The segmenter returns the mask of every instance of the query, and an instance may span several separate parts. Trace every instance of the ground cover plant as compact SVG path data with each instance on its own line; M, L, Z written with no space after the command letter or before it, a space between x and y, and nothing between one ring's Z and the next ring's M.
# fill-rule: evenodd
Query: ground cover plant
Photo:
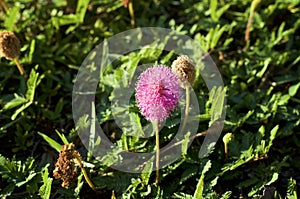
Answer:
M205 0L201 1L167 0L140 1L86 0L53 0L49 1L17 0L0 0L0 32L7 31L13 32L18 39L20 52L7 57L1 49L0 79L0 198L198 198L297 198L299 192L300 172L300 53L300 2L296 0ZM75 126L72 114L72 92L77 73L82 63L89 53L100 43L112 36L132 28L149 26L167 28L189 36L199 43L215 63L221 74L225 85L224 89L213 89L209 92L200 74L196 72L195 80L192 84L200 109L198 134L190 146L182 145L181 158L160 170L158 180L156 172L150 172L155 165L147 165L142 174L122 172L109 167L118 156L117 150L98 159L83 145L78 133L78 129L83 129L90 124L90 117L82 118ZM157 144L155 136L144 139L139 139L125 132L139 132L141 126L148 122L140 112L133 95L127 108L130 110L130 127L121 129L114 122L111 102L118 96L114 89L120 88L120 81L125 84L130 81L137 66L150 63L171 66L178 56L174 53L152 48L145 48L123 55L120 60L106 68L99 83L95 105L95 117L109 139L122 149L139 152L154 151ZM225 95L226 101L226 113L225 124L220 137L213 149L206 157L199 158L198 153L213 116L221 112L213 101ZM173 138L180 124L180 112L175 110L166 121L166 126L159 132L159 145L164 146ZM92 146L101 145L101 140L95 141ZM0 44L3 45L4 37L0 37Z

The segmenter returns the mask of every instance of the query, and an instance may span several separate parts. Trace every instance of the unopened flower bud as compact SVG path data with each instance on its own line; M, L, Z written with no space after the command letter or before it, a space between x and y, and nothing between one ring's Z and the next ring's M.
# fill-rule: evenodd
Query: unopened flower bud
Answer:
M13 60L17 58L18 58L20 51L20 42L13 32L7 31L3 31L1 32L0 33L0 56L3 57L4 57L9 60Z
M185 86L186 85L189 83L189 84L193 84L193 83L195 79L195 67L191 60L185 55L181 55L183 56L179 56L172 64L172 68L176 73L179 77Z

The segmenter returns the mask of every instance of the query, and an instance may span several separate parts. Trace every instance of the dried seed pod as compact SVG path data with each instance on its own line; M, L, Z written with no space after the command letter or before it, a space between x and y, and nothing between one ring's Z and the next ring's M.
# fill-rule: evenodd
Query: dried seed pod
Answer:
M76 180L77 175L77 171L75 169L76 160L76 156L81 158L80 154L74 149L74 144L70 143L72 144L69 144L63 145L62 149L59 155L59 157L55 165L55 169L53 172L53 174L54 178L59 179L63 180L62 187L67 187Z
M14 60L18 58L20 51L20 42L13 32L7 31L3 31L1 32L0 33L0 56L4 57L9 60Z
M195 79L195 67L191 60L190 60L188 56L184 55L180 55L172 64L172 68L179 77L184 85L193 84L193 83Z

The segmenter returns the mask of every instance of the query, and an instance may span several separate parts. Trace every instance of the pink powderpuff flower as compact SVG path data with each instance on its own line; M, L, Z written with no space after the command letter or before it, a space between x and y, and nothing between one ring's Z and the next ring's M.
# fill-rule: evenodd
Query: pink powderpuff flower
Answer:
M145 116L147 120L152 121L156 120L158 121L162 121L170 115L170 111L174 110L178 104L178 100L180 99L181 95L180 83L179 79L175 73L168 66L159 65L149 68L140 75L136 84L136 101L141 113Z

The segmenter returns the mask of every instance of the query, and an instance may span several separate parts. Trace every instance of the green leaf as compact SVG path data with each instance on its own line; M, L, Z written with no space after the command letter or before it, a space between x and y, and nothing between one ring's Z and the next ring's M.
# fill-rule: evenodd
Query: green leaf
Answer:
M216 15L217 5L218 7L218 1L216 0L211 0L210 3L210 10L211 18L215 21L219 20L218 19Z
M8 10L7 16L6 14L5 18L4 25L7 30L12 31L14 30L15 23L17 22L17 18L20 12L20 7L16 6L15 6Z
M300 87L300 82L296 84L291 86L289 89L289 95L293 97L294 96L296 95L298 90Z
M222 195L220 199L229 199L232 193L232 191L228 191L223 194Z
M65 15L57 17L55 16L51 18L53 26L57 29L61 26L72 24L76 24L77 20L77 16L73 14L69 14L71 15Z
M267 148L266 146L265 152L267 153L271 147L273 143L273 141L275 138L277 134L279 127L279 125L277 125L271 130L270 135L269 142Z
M141 176L141 178L144 184L147 185L149 181L152 171L153 167L153 160L154 156L152 159L148 161L143 170Z
M26 184L26 189L28 190L32 190L34 191L36 186L36 182L38 178L36 177L38 173L35 171L34 164L34 160L32 157L28 157L25 162L18 160L20 161L16 161L14 157L10 160L0 155L0 174L2 177L2 179L7 179L7 181L14 184L14 186L20 187ZM9 187L6 188L11 189L13 188L8 186ZM28 189L29 184L31 187Z
M35 48L36 40L34 39L32 39L30 46L29 57L28 58L28 62L32 62L35 50Z
M52 1L55 5L56 7L60 7L68 5L67 4L67 0L52 0Z
M0 154L0 167L4 167L8 168L9 167L13 167L13 163L12 165L8 158L6 158ZM3 170L0 170L0 174L2 171Z
M78 25L84 21L85 14L86 12L90 1L88 0L79 0L77 4L76 10L76 14L71 14L59 16L53 16L51 19L53 25L57 30L61 26L73 24L75 24L75 26L70 26L68 30L66 31L67 33L75 29Z
M18 115L24 110L29 107L32 103L31 100L30 102L26 102L28 103L22 105L21 107L17 109L13 115L11 117L12 120L15 120Z
M223 14L225 12L229 9L231 5L229 3L224 5L218 10L217 11L218 4L218 0L211 0L210 3L210 14L213 21L217 22L219 19Z
M63 109L63 98L60 98L55 108L54 114L57 116L60 115L60 114Z
M33 172L34 173L31 173L27 176L29 177L24 178L26 179L22 181L15 184L18 188L19 187L27 183L32 179L34 178L32 177L35 177L37 173Z
M174 196L173 194L172 198L179 199L195 199L192 195L184 193L180 192L182 193L174 193Z
M260 186L253 187L252 189L253 190L248 193L248 197L251 197L260 190L264 188L264 186L267 186L271 184L277 180L279 175L279 174L275 172L274 174L273 172L272 178L268 181L262 182Z
M286 105L290 99L292 97L288 94L284 94L286 95L281 96L278 103L279 106Z
M39 75L40 74L35 71L36 70L38 66L37 66L31 70L30 76L27 82L27 91L25 95L26 101L27 103L24 104L16 110L14 114L11 117L12 120L15 120L18 115L24 110L30 106L33 102L35 93L35 90L37 86L40 82L43 77L42 75L38 80Z
M194 194L194 198L197 199L201 199L203 198L204 182L205 173L211 168L211 164L212 165L210 160L208 160L205 165L203 169L199 180L198 181L198 182L195 193Z
M129 114L130 116L130 123L132 126L131 125L132 131L133 132L129 134L137 137L142 137L140 136L144 135L144 132L141 124L139 115L135 113L131 113Z
M297 187L296 180L295 180L292 178L290 178L288 183L288 187L286 197L288 199L297 199Z
M1 112L7 110L8 110L21 105L25 103L26 103L27 99L22 96L17 95L19 94L14 94L14 99L13 99L4 105L3 110L2 108Z
M43 173L42 171L43 185L40 187L39 192L42 199L48 199L50 198L51 190L52 183L53 179L49 177L49 174L47 166L44 171Z
M26 95L25 95L27 100L31 102L33 102L34 98L35 90L37 86L38 76L39 78L39 73L36 72L35 69L32 69L30 75L30 76L27 82L27 90Z
M265 59L263 68L255 75L260 78L265 74L265 73L268 67L271 62L272 59L270 58L266 58L268 59Z
M92 122L88 119L89 117L89 115L87 114L85 114L78 119L76 128L77 128L83 131L83 132L89 128L90 126L90 122Z
M87 10L90 0L79 0L77 6L76 11L77 21L78 23L82 23L84 20L85 14Z
M67 139L64 134L62 134L57 130L55 130L57 134L61 139L64 144L69 144L68 140Z
M39 135L42 136L45 141L49 143L48 144L58 152L60 152L62 147L62 145L61 145L57 142L51 138L46 135L42 133L38 132Z
M210 113L212 117L210 122L209 125L211 125L216 121L221 118L221 117L223 113L225 98L226 93L226 89L222 87L217 87L219 88L214 87L213 88L210 93L209 100L211 103L211 108Z
M217 21L218 21L221 16L230 8L231 4L227 3L229 4L226 4L220 8L220 9L216 11L215 18Z
M214 49L217 45L217 44L223 33L227 28L227 26L226 25L221 28L220 29L220 25L217 25L213 30L213 32L211 38L210 45L210 49Z
M233 170L246 163L253 159L255 156L255 154L253 154L253 148L251 145L248 150L242 151L240 156L239 159L234 162L224 165L222 169L222 173L220 174L224 174L226 171ZM247 139L248 141L248 138Z
M182 144L181 147L182 154L184 157L187 153L188 148L188 144L190 140L190 136L191 132L189 132L184 135L184 139Z
M74 190L75 193L74 196L78 196L79 195L84 183L82 180L83 176L82 171L81 173L77 178L77 185L75 189Z

